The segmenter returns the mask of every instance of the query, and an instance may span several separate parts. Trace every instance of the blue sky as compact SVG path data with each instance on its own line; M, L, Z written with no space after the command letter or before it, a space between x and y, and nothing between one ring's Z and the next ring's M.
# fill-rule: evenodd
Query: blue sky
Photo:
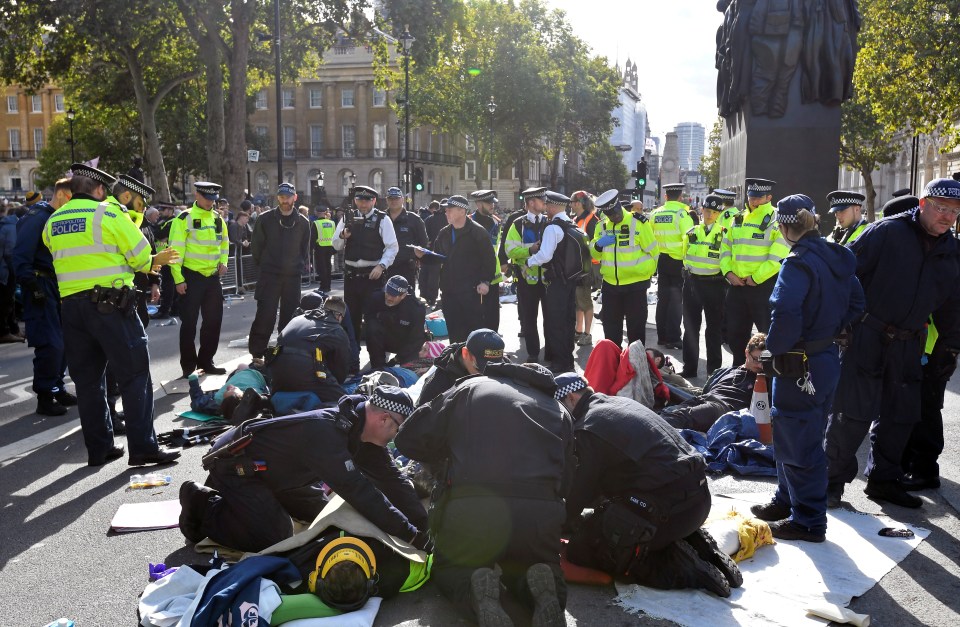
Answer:
M612 63L618 59L621 69L628 57L639 65L639 86L642 100L646 104L652 133L661 138L679 122L700 122L709 131L716 119L716 73L714 62L716 31L722 20L713 0L544 0L548 6L564 10L577 35L591 45L595 54L607 56Z

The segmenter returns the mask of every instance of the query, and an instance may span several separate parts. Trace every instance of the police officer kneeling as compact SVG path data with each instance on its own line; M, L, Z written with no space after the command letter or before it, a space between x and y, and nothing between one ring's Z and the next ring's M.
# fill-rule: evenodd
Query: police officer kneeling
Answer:
M373 369L380 369L386 366L386 351L396 353L396 363L403 364L417 359L426 337L424 329L425 324L426 308L422 301L411 295L413 287L404 276L398 274L391 277L383 289L376 292L367 301L365 333L370 362Z
M567 527L574 531L568 546L568 559L573 563L598 569L640 584L660 589L703 588L723 597L729 596L731 587L740 587L743 578L733 560L718 549L712 538L701 527L710 510L711 498L705 475L705 465L701 456L679 436L678 432L650 410L631 399L595 393L582 376L566 372L556 378L558 388L555 395L573 415L578 465L566 503ZM583 509L602 497L603 501L592 516L581 519Z
M204 468L210 472L204 487L189 480L181 485L179 497L181 505L180 530L189 541L196 542L206 537L231 548L252 552L261 550L293 535L293 519L311 522L327 503L324 484L380 529L423 550L428 548L426 513L411 483L404 481L385 448L414 407L406 391L392 386L379 386L368 400L365 396L343 396L337 409L321 410L277 418L251 420L224 433L204 458Z

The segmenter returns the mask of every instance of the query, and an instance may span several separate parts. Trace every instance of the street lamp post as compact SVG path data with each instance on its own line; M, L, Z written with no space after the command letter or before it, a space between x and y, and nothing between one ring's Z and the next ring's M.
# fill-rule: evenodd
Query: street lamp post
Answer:
M274 0L274 32L276 99L276 125L277 147L277 160L278 176L277 185L283 184L283 152L282 121L281 112L282 108L281 61L280 14L280 7L279 0Z
M410 198L410 160L409 155L410 133L409 81L409 63L410 51L415 39L409 31L409 27L406 25L404 31L400 37L403 50L405 67L404 124L405 139L404 146L405 174L404 178L405 192L405 197Z
M70 137L69 141L71 149L71 163L76 163L75 153L74 124L75 112L71 107L66 113L69 125L69 133Z
M494 161L493 157L494 151L493 144L494 140L493 129L494 115L498 105L495 103L494 96L491 95L490 99L487 105L487 109L489 113L489 152L490 170L489 189L493 188L492 182L493 176Z

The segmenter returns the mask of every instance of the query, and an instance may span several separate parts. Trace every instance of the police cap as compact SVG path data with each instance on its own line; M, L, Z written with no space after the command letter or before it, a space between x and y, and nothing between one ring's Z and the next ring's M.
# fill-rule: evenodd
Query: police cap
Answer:
M106 172L85 164L80 163L71 164L71 171L74 176L81 176L95 181L107 187L112 187L116 182L116 178Z
M210 182L194 182L195 191L206 199L215 201L218 199L220 190L221 190L222 186L218 184Z
M771 180L759 178L747 178L745 181L745 185L748 196L759 197L771 195L776 182Z
M851 205L862 205L866 198L863 194L856 192L840 190L836 190L827 194L827 199L829 206L829 212L834 213L842 210Z
M156 192L153 188L126 174L123 174L119 176L117 181L119 185L137 194L146 200L150 198Z

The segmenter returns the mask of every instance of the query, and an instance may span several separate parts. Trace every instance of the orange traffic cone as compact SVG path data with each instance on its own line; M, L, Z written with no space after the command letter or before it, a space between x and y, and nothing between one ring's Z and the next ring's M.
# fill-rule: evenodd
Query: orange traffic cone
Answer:
M756 376L750 408L758 428L760 436L760 441L765 444L772 444L772 429L770 407L770 398L768 394L767 384L765 375L761 373Z

